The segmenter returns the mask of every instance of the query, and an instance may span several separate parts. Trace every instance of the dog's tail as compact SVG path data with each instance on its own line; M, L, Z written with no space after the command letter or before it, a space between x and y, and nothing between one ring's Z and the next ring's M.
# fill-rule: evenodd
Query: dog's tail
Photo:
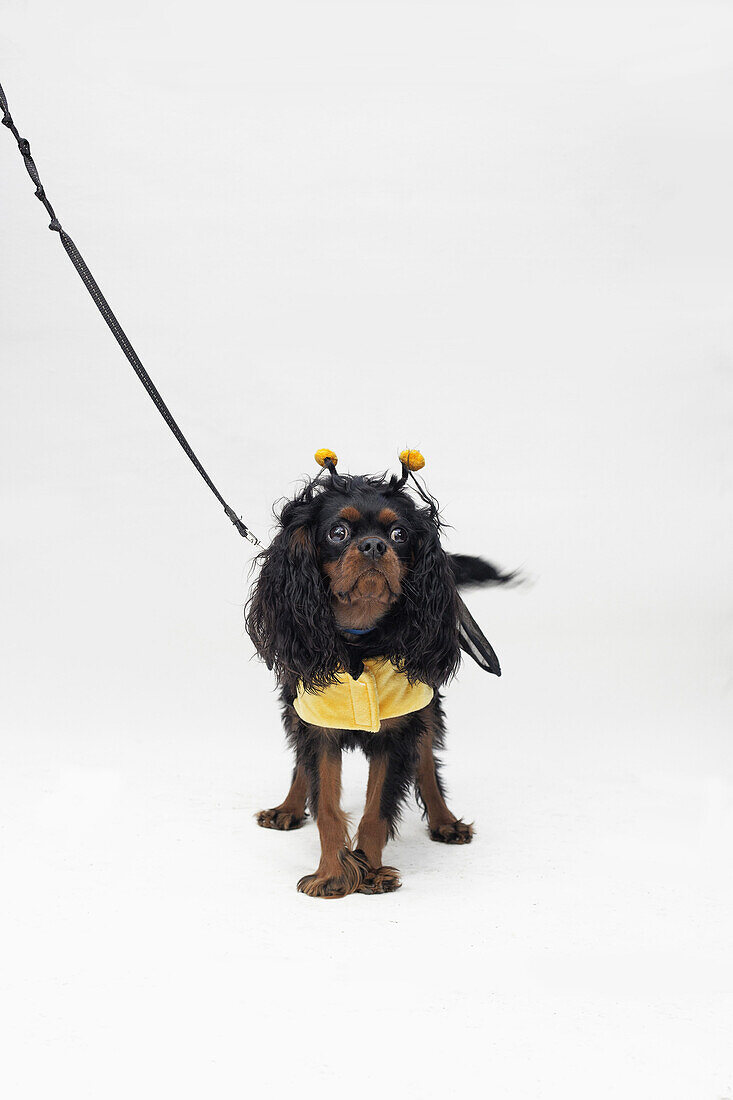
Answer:
M482 558L460 554L447 554L457 587L462 588L485 586L495 586L521 583L522 579L519 571L504 573L492 564Z

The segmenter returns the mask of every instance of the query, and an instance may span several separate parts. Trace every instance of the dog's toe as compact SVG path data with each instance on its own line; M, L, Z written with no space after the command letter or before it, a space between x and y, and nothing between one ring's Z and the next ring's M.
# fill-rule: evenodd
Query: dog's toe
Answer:
M256 815L257 824L264 828L276 829L282 831L290 831L302 827L306 820L306 814L301 816L289 811L278 808L262 810Z
M454 820L456 821L443 823L429 828L430 835L432 840L448 844L466 844L470 843L474 835L474 830L472 824L466 823L461 820Z
M383 866L375 870L369 870L363 882L358 888L358 892L365 894L380 894L393 892L400 888L402 884L398 869L388 866Z
M322 864L316 872L302 877L297 884L297 890L311 897L322 898L341 898L358 891L370 869L362 853L343 848L336 853L336 859L327 864Z

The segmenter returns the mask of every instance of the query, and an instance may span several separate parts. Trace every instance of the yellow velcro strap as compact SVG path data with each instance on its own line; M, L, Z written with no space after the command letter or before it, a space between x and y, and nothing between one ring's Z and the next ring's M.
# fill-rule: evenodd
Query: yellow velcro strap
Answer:
M420 710L429 704L433 697L433 688L423 683L410 684L405 674L397 671L391 663L383 658L368 658L363 661L364 669L358 679L354 679L345 672L337 673L337 681L318 693L308 692L299 684L293 705L297 713L304 721L321 727L378 732L383 719L401 716Z

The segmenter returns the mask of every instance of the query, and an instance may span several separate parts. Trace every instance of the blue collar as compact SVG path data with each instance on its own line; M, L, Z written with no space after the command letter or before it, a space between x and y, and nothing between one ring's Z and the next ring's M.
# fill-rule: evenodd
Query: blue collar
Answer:
M342 632L347 633L353 635L364 635L370 633L374 628L363 629L345 628L341 628Z

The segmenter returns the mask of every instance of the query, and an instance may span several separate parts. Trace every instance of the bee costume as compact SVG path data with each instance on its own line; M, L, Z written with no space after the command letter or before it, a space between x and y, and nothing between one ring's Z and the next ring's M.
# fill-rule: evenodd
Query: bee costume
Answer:
M362 661L363 669L357 678L345 670L339 673L335 682L317 691L309 691L299 682L293 706L300 718L307 723L326 728L378 732L383 719L398 717L421 710L433 700L434 690L428 683L418 682L410 683L408 677L384 657L367 657ZM459 638L461 646L485 670L500 676L500 665L493 650L459 597ZM412 473L420 495L434 507L433 503L414 477L414 472L425 467L425 459L418 450L404 450L399 457L402 464L402 485ZM336 476L337 455L324 447L316 452L315 458L320 466ZM365 634L371 631L346 631L353 634Z

